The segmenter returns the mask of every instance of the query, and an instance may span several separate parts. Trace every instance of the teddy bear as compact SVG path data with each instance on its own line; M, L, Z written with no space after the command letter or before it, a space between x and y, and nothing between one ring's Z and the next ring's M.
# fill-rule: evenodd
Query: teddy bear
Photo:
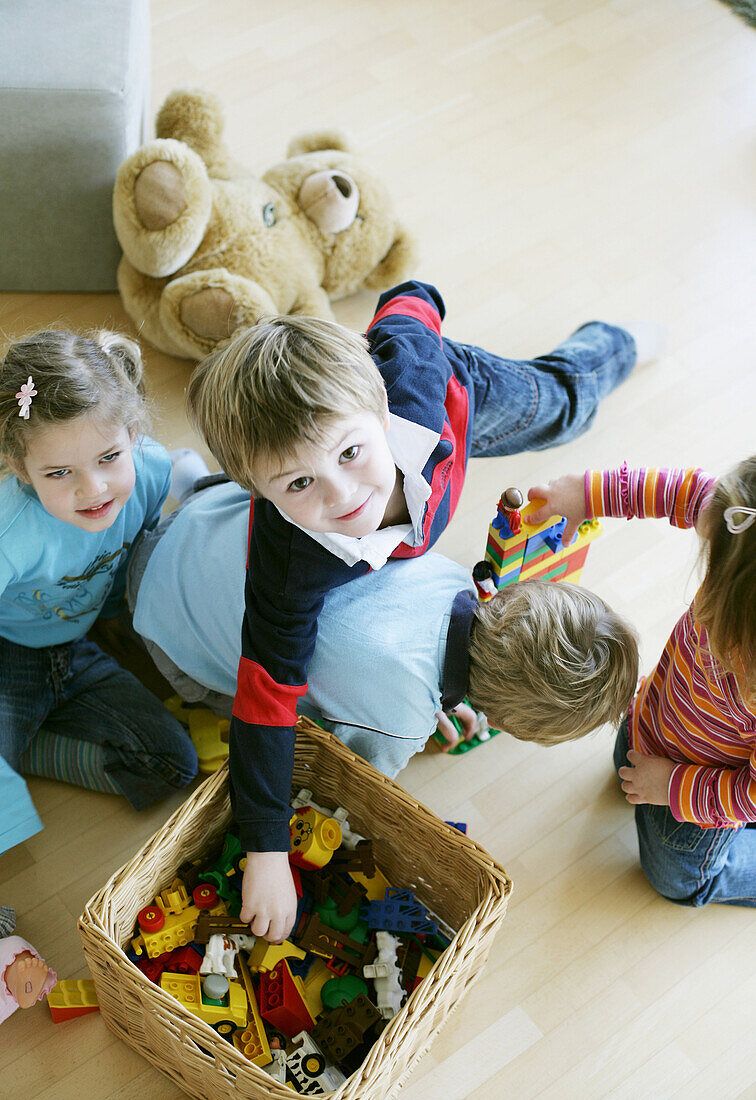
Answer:
M382 291L405 279L414 264L415 242L395 217L387 190L373 171L350 151L348 140L336 131L306 133L289 143L287 159L257 177L231 160L223 140L224 118L219 99L204 90L180 90L169 94L156 119L157 139L142 146L119 167L113 201L115 229L124 254L117 273L122 302L141 335L165 353L198 360L231 337L236 329L256 324L265 315L298 314L332 318L330 302L364 288Z

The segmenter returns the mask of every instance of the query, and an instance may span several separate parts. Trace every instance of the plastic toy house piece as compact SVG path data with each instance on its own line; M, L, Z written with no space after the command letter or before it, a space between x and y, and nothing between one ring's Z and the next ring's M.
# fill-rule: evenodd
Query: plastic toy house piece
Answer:
M48 1004L53 1021L57 1023L86 1014L98 1011L99 1004L95 990L94 983L90 978L80 980L60 980L47 995Z
M503 524L499 509L490 526L484 559L492 566L494 583L498 589L517 581L537 578L578 583L590 543L601 534L602 528L598 521L587 521L580 526L576 537L568 547L563 547L560 540L566 521L557 515L540 524L531 525L526 522L527 517L542 506L542 501L534 500L522 509L519 530L511 535L509 523ZM488 599L491 595L479 592L481 599Z

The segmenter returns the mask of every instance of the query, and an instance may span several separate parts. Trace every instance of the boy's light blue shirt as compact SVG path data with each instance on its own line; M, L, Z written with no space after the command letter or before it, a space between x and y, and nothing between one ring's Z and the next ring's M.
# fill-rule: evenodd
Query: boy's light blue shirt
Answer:
M328 593L318 623L317 643L309 669L307 693L300 703L299 712L325 719L337 735L386 774L395 774L435 729L440 700L449 620L455 595L462 589L474 591L469 571L439 555L430 553L408 561L390 561L379 571L368 574ZM170 522L149 559L137 593L134 620L135 630L155 643L188 676L213 691L233 697L240 654L250 495L232 483L206 488L191 499Z
M147 437L138 438L133 451L136 479L133 492L110 528L101 532L87 532L50 515L40 503L35 491L11 475L0 481L0 635L17 644L35 648L69 642L85 635L99 614L116 615L124 595L126 567L130 548L141 529L154 527L169 490L171 467L166 449Z

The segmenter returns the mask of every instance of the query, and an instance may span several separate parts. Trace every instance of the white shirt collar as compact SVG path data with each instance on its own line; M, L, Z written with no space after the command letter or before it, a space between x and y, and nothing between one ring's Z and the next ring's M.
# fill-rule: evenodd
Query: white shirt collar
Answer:
M387 442L396 466L403 475L403 488L411 523L382 528L361 538L328 532L313 532L297 524L279 509L282 515L316 542L351 566L360 561L366 561L372 569L379 569L385 564L394 549L404 540L413 547L423 542L422 527L426 503L431 494L431 487L423 476L422 471L438 441L438 433L389 412L389 426L387 430Z

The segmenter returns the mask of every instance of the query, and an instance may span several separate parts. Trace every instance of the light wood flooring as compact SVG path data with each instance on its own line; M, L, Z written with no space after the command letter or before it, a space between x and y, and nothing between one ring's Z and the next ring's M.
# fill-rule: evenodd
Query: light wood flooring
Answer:
M260 170L280 159L292 134L328 124L344 127L384 176L423 252L417 274L439 285L446 301L448 335L517 357L543 353L584 320L651 318L669 327L669 352L607 399L590 434L559 450L472 463L457 516L437 549L470 566L479 558L500 488L612 462L698 464L719 473L753 450L756 398L754 379L756 34L716 0L284 0L268 5L237 0L153 0L153 105L175 86L202 85L217 91L226 103L229 142L241 160ZM446 819L461 820L515 879L510 908L483 974L403 1091L408 1100L756 1097L756 918L752 909L680 909L656 897L639 870L633 821L612 774L610 731L549 751L502 737L460 759L429 752L413 760L401 779L411 793ZM138 816L120 800L45 781L29 781L45 830L0 858L0 901L16 907L20 928L64 978L86 974L75 921L85 902L182 801L178 798ZM110 1033L96 1015L56 1027L43 1005L12 1017L0 1030L0 1094L16 1100L174 1100L178 1089ZM593 551L582 580L637 623L647 670L695 588L695 538L662 524L613 522ZM0 326L8 337L46 324L131 326L115 295L0 295ZM161 418L154 433L169 446L196 444L182 411L189 365L147 349L150 386ZM339 320L363 328L375 299L366 293L336 305Z

